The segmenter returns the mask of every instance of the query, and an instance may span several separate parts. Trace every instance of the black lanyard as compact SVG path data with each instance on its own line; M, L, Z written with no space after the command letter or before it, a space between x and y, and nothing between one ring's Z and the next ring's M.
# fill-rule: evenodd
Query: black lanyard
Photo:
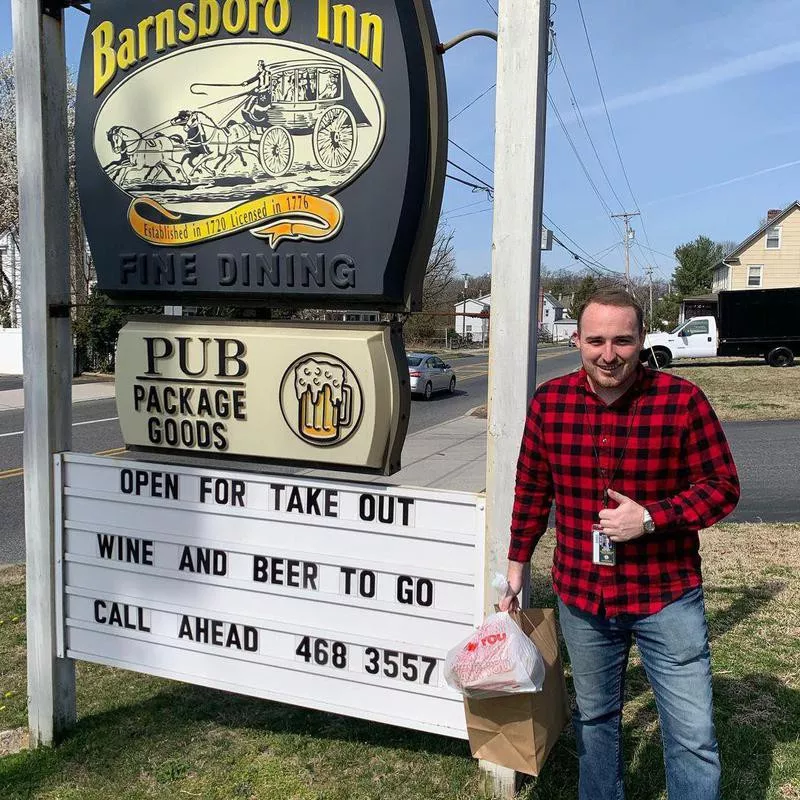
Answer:
M589 426L589 431L592 444L594 459L598 477L602 491L601 496L602 508L608 508L608 492L618 472L624 458L629 440L635 421L639 403L640 397L637 397L633 409L629 425L625 437L623 447L615 466L609 477L607 482L603 486L603 470L601 464L599 452L596 442L594 431L594 426ZM584 416L588 423L588 406L584 397Z

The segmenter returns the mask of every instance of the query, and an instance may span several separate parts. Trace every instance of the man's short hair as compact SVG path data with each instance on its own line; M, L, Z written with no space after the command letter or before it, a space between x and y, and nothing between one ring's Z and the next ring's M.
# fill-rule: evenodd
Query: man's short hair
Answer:
M644 330L644 313L642 308L634 296L622 289L601 289L589 296L579 309L577 319L577 328L580 329L581 319L587 307L592 303L621 308L630 308L635 311L639 330Z

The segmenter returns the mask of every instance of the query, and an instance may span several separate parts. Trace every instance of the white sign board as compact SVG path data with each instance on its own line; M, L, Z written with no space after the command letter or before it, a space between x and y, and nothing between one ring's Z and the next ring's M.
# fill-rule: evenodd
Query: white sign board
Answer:
M263 698L466 739L462 698L444 684L443 668L446 652L482 621L484 498L475 494L326 481L121 460L69 453L55 456L56 476L63 488L58 518L59 654Z

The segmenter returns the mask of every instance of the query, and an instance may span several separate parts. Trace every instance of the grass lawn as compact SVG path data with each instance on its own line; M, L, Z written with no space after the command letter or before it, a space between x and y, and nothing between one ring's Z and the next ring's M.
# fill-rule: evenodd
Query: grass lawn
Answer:
M714 358L677 361L668 369L675 374L687 378L702 388L711 401L721 420L800 419L800 366L785 368L772 368L760 360L726 359Z
M78 725L58 748L0 755L0 799L45 798L49 800L135 800L147 798L184 798L282 800L341 800L445 798L482 798L480 775L466 743L200 688L84 663L78 663ZM718 732L722 751L725 800L800 800L800 525L720 525L703 534L704 569L712 645ZM636 657L628 669L624 732L630 800L658 800L666 797L653 698ZM19 567L0 568L0 730L24 729L26 724L24 575ZM576 755L572 732L565 732L539 779L530 779L519 793L522 800L573 800L576 795ZM548 535L537 552L534 571L536 604L553 605L547 574L552 544Z

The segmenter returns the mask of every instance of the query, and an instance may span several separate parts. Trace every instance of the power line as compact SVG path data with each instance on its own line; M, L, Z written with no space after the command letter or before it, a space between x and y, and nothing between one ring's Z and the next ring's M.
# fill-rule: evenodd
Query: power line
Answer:
M564 63L556 42L555 38L553 38L553 46L556 58L561 68L567 83L574 107L594 153L601 170L606 181L620 208L624 208L624 204L617 193L612 184L585 121L574 91Z
M457 143L453 139L448 139L449 143L456 147L460 151L487 170L492 174L494 174L494 170L476 157L471 153Z
M450 217L448 221L460 218L471 216L488 212L493 210L493 205L488 208L483 209L476 211L468 212L463 214L459 214L452 217Z
M447 163L454 167L465 174L479 182L483 184L484 187L492 191L493 191L493 187L488 183L478 176L462 167L450 159L447 159Z
M616 276L621 275L601 265L592 263L579 255L565 245L554 235L552 240L555 242L569 253L578 261L586 267L597 274L603 276L607 275Z
M591 176L559 112L548 90L548 99L558 122L571 148L583 171L586 178L600 202L608 217L610 223L618 235L622 235L617 225L614 221L612 217L613 212L603 197Z
M455 208L448 209L441 214L442 218L456 212L487 202L488 201L484 199L482 199L468 204L462 205Z
M490 196L493 196L493 189L489 188L485 185L479 185L462 179L458 177L446 174L446 178L457 182L472 188L475 190L483 191L487 192Z
M491 3L490 0L485 0L486 3L496 16L498 16L498 12L497 11Z
M457 112L457 113L450 117L449 122L453 121L476 103L492 90L496 87L496 83L494 83L466 105Z
M622 157L621 152L607 105L592 46L584 13L582 7L581 0L577 0L577 4L582 22L586 40L601 98L606 117L614 145L626 183L635 207L637 211L641 212L638 201L633 191ZM650 244L649 237L642 217L641 222L643 231L648 244Z

